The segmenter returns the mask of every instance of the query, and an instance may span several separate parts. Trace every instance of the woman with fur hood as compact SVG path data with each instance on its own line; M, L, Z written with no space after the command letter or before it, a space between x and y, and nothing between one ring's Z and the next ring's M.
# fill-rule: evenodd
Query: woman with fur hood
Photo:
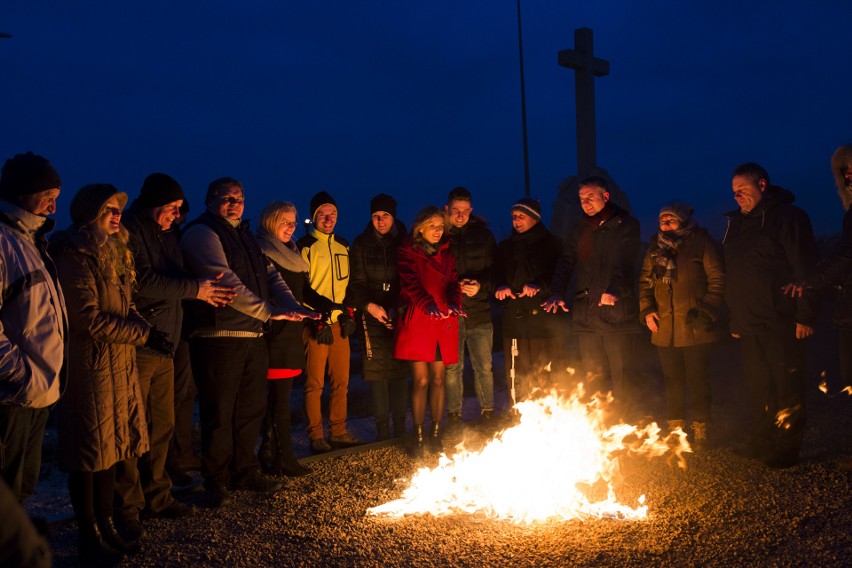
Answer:
M69 205L73 226L51 238L50 248L64 293L69 319L69 352L67 389L58 407L60 464L68 473L69 492L79 531L78 556L82 561L102 565L118 562L122 555L138 551L139 544L126 541L116 530L113 520L113 504L116 463L143 455L149 448L146 420L136 366L136 347L144 345L152 349L163 348L164 335L153 329L135 310L130 293L136 277L132 256L128 246L128 233L120 221L128 196L107 183L82 187Z

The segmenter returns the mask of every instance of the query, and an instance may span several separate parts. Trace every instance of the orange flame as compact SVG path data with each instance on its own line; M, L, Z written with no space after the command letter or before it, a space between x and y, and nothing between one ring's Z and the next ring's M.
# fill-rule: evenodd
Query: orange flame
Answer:
M641 519L646 517L648 508L642 495L634 507L620 503L613 485L619 470L619 455L642 455L652 457L672 455L680 467L685 467L684 453L691 451L682 431L678 430L663 439L656 422L642 428L621 423L608 427L604 426L604 412L611 398L596 395L586 402L581 384L569 398L562 398L554 391L544 397L519 403L515 407L520 414L520 423L496 436L479 452L469 452L461 444L453 456L441 455L437 468L420 468L400 498L368 510L369 515L398 516L427 513L438 516L462 513L481 513L490 517L520 523L551 519L559 520L593 518Z
M801 405L795 405L795 406L786 408L779 411L776 415L776 426L779 428L790 429L792 425L788 419L800 410Z

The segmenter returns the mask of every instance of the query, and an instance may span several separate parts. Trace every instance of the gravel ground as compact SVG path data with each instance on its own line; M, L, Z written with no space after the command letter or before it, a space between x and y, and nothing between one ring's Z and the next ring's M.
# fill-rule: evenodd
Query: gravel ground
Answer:
M808 428L799 466L775 471L731 452L742 440L744 398L735 349L726 343L714 359L714 448L689 458L686 470L671 467L663 460L629 459L623 463L624 482L616 489L629 500L646 494L649 518L639 521L600 520L551 522L520 526L475 515L441 517L415 516L394 519L364 515L367 509L398 497L417 467L434 464L434 459L412 459L399 444L374 447L362 452L312 462L313 476L288 481L284 490L268 496L236 491L234 506L221 510L207 509L203 492L183 492L181 499L198 504L202 512L196 517L177 521L153 520L145 522L150 535L141 553L122 562L127 566L566 566L689 566L693 565L852 566L852 496L849 473L837 468L837 460L852 455L852 396L827 396L815 389L822 369L811 371ZM31 512L53 518L55 566L73 566L76 554L76 527L70 516L62 475L50 471L29 507ZM355 418L351 428L366 438L371 428L369 418ZM815 356L831 361L831 344L814 344ZM643 369L649 393L661 391L654 384L655 369ZM476 397L466 397L465 417L475 414ZM304 427L296 429L297 447L305 451ZM652 412L659 412L659 397L645 400ZM465 434L477 438L472 428L447 440L448 445ZM828 380L832 393L843 387ZM503 388L499 399L505 407L507 394Z

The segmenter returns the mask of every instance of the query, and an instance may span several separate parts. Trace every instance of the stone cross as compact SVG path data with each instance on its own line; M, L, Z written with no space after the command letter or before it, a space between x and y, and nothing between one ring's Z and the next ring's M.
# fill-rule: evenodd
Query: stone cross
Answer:
M580 28L575 30L574 37L574 49L563 50L558 52L558 62L560 66L575 70L575 83L577 142L577 157L578 175L585 176L596 164L596 137L595 114L594 78L609 75L609 62L593 56L593 31L588 28Z

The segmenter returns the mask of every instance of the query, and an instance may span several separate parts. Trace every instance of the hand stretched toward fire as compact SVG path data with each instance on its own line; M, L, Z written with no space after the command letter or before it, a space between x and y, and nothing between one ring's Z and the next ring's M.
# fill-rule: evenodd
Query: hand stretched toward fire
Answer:
M451 317L466 317L467 315L462 308L454 304L448 304L448 315Z
M541 291L541 287L535 284L525 284L519 296L520 297L532 297L536 295Z
M551 296L544 302L541 305L546 312L553 313L557 313L559 309L565 312L570 311L563 297L557 294Z
M804 339L813 335L814 333L814 328L805 324L796 323L796 339Z
M792 298L801 298L803 295L804 289L809 287L806 283L802 282L792 282L787 284L782 287L782 292L784 295L788 295Z
M292 310L288 310L277 308L272 308L272 315L270 316L270 320L301 321L305 319L316 320L321 319L321 314L303 307Z
M443 319L449 316L443 313L434 303L427 306L424 310L426 315L431 319Z
M218 275L212 278L202 278L197 280L198 286L198 291L195 298L201 300L215 307L222 307L232 302L237 293L235 288L230 286L226 286L220 283L223 273L219 273Z
M513 299L517 298L512 292L511 287L503 285L496 289L495 294L496 299L501 301L508 298Z

